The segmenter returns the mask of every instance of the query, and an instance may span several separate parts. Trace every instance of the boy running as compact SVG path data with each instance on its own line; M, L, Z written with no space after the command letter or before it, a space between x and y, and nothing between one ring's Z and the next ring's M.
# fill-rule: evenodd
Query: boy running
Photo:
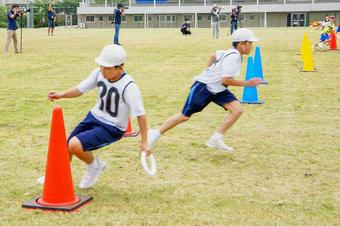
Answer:
M103 48L99 56L95 60L100 67L93 70L88 77L77 86L62 92L48 92L48 99L52 101L64 98L73 98L78 97L90 90L98 87L98 96L96 105L90 111L82 122L73 130L68 139L68 147L70 158L74 155L87 164L85 172L79 185L81 189L89 188L95 184L106 165L104 161L93 155L92 151L108 145L121 139L127 128L129 115L136 116L141 134L141 151L145 151L149 155L152 151L147 143L147 122L144 108L140 92L132 77L123 70L126 54L123 48L118 45L111 44Z
M181 113L176 114L163 123L159 129L153 129L148 131L148 142L150 147L153 147L156 141L166 132L179 124L189 120L192 114L202 111L210 102L213 102L226 110L232 111L206 143L209 147L213 147L225 152L233 153L233 148L229 147L223 142L223 138L226 132L237 120L243 112L240 103L234 95L226 88L229 86L257 86L263 81L259 78L254 78L247 81L236 80L233 78L240 74L240 69L243 55L248 55L252 49L252 43L258 40L250 30L245 28L241 28L232 33L231 37L233 46L233 48L226 51L222 50L218 50L208 61L208 66L200 75L195 78L195 82L192 86L185 104Z
M323 48L324 44L328 44L330 40L330 38L329 34L334 31L335 31L335 16L329 16L331 17L326 17L325 21L317 28L317 30L321 28L321 34L320 38L319 43L314 44L312 48L314 49L317 45L318 46L321 48Z

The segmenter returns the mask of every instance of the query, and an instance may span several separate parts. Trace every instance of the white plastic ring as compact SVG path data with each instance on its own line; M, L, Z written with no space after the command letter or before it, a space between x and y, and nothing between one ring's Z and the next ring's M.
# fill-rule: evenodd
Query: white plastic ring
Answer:
M143 168L145 172L146 173L151 176L154 176L156 173L157 169L156 165L156 161L153 155L154 154L149 155L150 160L151 164L151 170L146 161L146 152L144 151L142 151L141 156L141 163Z

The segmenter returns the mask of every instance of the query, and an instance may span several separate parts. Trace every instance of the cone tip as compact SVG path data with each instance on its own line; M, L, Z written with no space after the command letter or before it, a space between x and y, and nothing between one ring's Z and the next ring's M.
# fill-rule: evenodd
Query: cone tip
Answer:
M62 110L61 106L57 106L59 105L55 106L54 105L53 112L57 112L62 111Z

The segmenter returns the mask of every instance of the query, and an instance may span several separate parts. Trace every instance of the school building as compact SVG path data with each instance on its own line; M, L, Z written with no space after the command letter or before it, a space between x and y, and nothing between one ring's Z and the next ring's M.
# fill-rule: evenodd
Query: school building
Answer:
M187 17L189 19L192 27L201 28L209 28L211 24L211 20L210 11L214 3L223 7L221 17L221 27L230 27L230 11L238 5L242 5L242 10L240 16L240 22L242 27L272 27L307 26L314 21L320 21L327 15L335 15L337 18L337 23L340 23L340 0L126 0L122 2L128 9L124 10L126 15L122 17L122 28L178 28ZM77 9L78 21L79 28L113 28L113 11L118 3L111 0L83 0Z

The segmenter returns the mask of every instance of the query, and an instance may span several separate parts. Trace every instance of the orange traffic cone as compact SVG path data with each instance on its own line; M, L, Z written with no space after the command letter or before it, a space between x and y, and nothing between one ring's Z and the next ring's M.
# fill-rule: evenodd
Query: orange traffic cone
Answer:
M63 116L61 107L57 106L53 110L53 114L52 118L49 144L44 186L42 197L36 198L23 204L22 207L27 208L51 210L72 211L93 199L92 197L86 196L79 196L75 195L74 190L69 160Z
M331 32L330 35L330 43L329 47L330 45L330 50L337 50L337 38L334 32Z
M132 121L130 117L129 117L128 121L128 125L127 129L124 134L124 137L134 137L138 135L139 133L139 131L135 132L134 130L133 132Z

